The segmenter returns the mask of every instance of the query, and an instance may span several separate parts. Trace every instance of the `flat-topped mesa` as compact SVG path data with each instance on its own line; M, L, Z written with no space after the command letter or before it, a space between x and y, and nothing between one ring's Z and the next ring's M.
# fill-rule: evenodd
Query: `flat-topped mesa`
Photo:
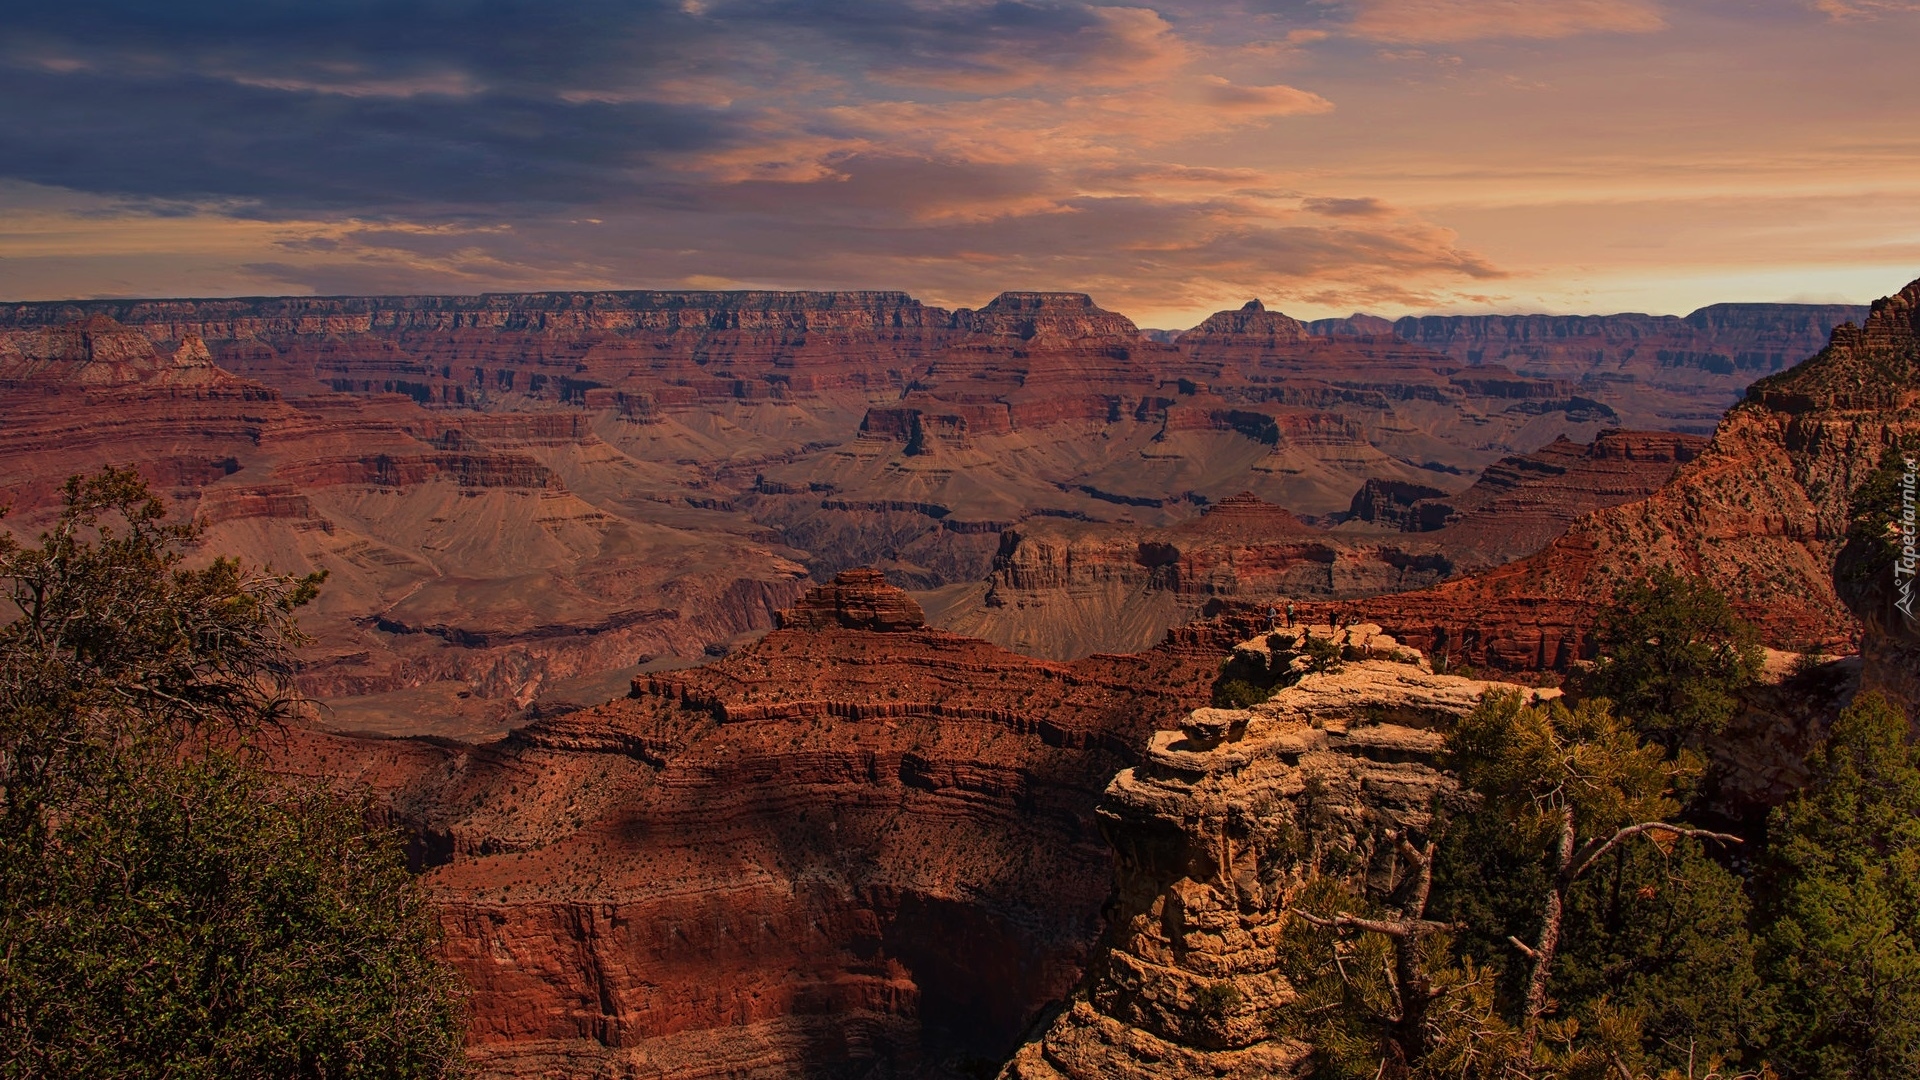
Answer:
M1354 496L1347 512L1347 520L1371 523L1411 532L1430 531L1443 527L1454 509L1444 502L1449 493L1441 489L1406 481L1370 478Z
M1088 980L1046 1030L1018 1050L1002 1077L1024 1080L1105 1077L1301 1078L1311 1074L1312 1046L1273 1032L1267 1019L1297 996L1279 965L1293 924L1287 902L1313 874L1336 876L1389 911L1403 908L1417 872L1402 852L1430 841L1434 812L1458 805L1458 783L1436 767L1445 725L1470 712L1491 689L1509 691L1535 701L1558 693L1434 674L1411 652L1370 626L1320 626L1259 637L1237 651L1270 656L1276 638L1331 637L1350 658L1336 670L1308 674L1253 709L1200 708L1176 731L1156 731L1141 763L1117 774L1096 810L1102 831L1116 852L1116 880L1104 953L1093 960Z
M1242 345L1262 345L1271 346L1301 342L1310 336L1307 327L1297 320L1277 311L1268 311L1257 298L1237 310L1217 312L1180 336L1179 344L1189 347L1206 345L1224 341Z
M882 573L872 568L864 567L843 571L829 583L815 587L779 615L779 628L786 630L820 631L834 629L849 629L885 633L919 629L925 625L924 613L917 603L902 590L887 583Z
M1091 340L1104 343L1144 344L1138 327L1126 316L1099 308L1087 294L1051 292L1004 292L980 309L955 312L955 325L977 335L1015 338L1056 346L1085 347Z
M882 326L949 326L951 313L926 306L902 291L602 291L481 294L472 296L372 296L70 301L20 303L0 306L0 330L42 327L102 316L160 338L190 331L211 338L296 335L307 336L386 330L453 330L477 328L555 331L570 329L720 329L765 326L799 329Z
M1866 310L1852 305L1723 304L1702 308L1685 317L1631 313L1604 315L1500 315L1406 316L1389 325L1396 336L1472 364L1500 364L1541 374L1574 378L1586 373L1633 374L1642 380L1671 376L1676 369L1691 369L1688 378L1744 383L1755 376L1783 369L1820 347L1830 328L1863 318ZM1351 322L1367 319L1369 327L1385 321L1357 315ZM1316 322L1315 332L1338 332L1329 320L1325 330Z

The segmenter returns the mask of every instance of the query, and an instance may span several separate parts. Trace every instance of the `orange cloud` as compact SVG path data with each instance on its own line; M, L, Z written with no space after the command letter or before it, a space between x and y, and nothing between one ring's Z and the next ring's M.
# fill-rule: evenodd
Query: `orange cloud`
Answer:
M1595 32L1616 33L1648 33L1667 27L1659 11L1644 0L1361 0L1349 30L1356 35L1378 41L1410 43L1443 43L1495 38L1554 39Z
M1827 15L1836 20L1870 19L1885 15L1912 14L1920 11L1920 3L1915 0L1811 0L1810 7Z
M1201 79L1203 100L1212 108L1245 115L1282 116L1322 113L1334 110L1333 103L1318 94L1284 85L1237 85L1220 76L1205 76Z

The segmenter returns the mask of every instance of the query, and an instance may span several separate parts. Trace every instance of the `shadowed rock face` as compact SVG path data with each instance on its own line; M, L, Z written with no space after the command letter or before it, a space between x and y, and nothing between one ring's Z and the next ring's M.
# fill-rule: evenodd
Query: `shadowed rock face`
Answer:
M885 631L844 626L909 607L901 593L855 571L792 604L816 629L786 626L706 667L639 676L628 699L545 717L496 742L466 745L295 732L279 755L288 765L371 783L414 836L453 959L471 986L475 1059L484 1075L680 1077L841 1073L937 1077L976 1075L1006 1059L1040 1009L1076 984L1096 937L1113 865L1093 812L1101 790L1157 726L1170 726L1206 700L1218 657L1168 651L1049 664L890 616Z
M1435 728L1469 712L1490 688L1537 696L1524 688L1433 674L1421 659L1373 626L1305 629L1357 656L1338 673L1309 675L1252 710L1197 709L1179 731L1154 732L1140 761L1116 775L1099 804L1100 827L1118 856L1104 948L1092 961L1088 980L1044 1031L1021 1048L1001 1075L1018 1080L1093 1080L1106 1077L1305 1077L1312 1047L1271 1034L1264 1014L1294 999L1294 989L1277 969L1277 954L1292 927L1287 901L1315 870L1344 877L1353 888L1390 907L1411 873L1397 853L1398 842L1424 843L1434 812L1457 797L1456 783L1434 766L1444 738ZM1269 656L1265 637L1242 645L1249 656Z
M1879 690L1904 708L1911 722L1920 726L1920 598L1920 578L1916 580L1910 546L1896 541L1892 565L1869 557L1864 542L1850 542L1841 552L1834 566L1835 591L1861 623L1862 686ZM1903 445L1903 479L1920 460L1920 282L1877 305L1862 331L1846 341L1854 363L1830 372L1819 389L1867 405L1877 400L1890 412L1885 441ZM1905 482L1897 485L1894 527L1912 536L1908 507L1920 504L1920 492ZM1806 390L1788 388L1782 404L1816 404L1819 399ZM1772 386L1762 393L1780 393Z

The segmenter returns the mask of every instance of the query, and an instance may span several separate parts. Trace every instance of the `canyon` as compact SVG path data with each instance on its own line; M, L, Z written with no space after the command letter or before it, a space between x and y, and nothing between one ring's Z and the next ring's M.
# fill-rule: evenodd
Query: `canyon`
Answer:
M1920 351L1920 281L1875 304L1863 325L1843 324L1817 354L1793 368L1758 381L1725 417L1710 442L1652 496L1586 514L1538 552L1505 565L1417 592L1364 598L1340 605L1342 612L1372 621L1438 659L1512 672L1563 669L1590 652L1585 633L1593 610L1621 585L1660 567L1713 581L1760 630L1767 646L1793 652L1848 653L1861 645L1862 623L1836 588L1833 570L1848 541L1851 497L1891 448L1920 442L1920 386L1916 386L1915 354ZM1229 639L1264 622L1264 605L1224 604L1216 629L1185 628L1181 634ZM1910 631L1877 609L1889 595L1883 590L1852 599L1883 632L1870 636L1869 654ZM1304 618L1332 609L1323 603L1302 607ZM1879 683L1896 688L1904 682L1889 670Z
M1658 564L1705 575L1733 595L1778 650L1862 651L1858 680L1899 691L1914 645L1882 592L1836 590L1852 491L1893 441L1916 435L1915 283L1797 367L1759 381L1712 435L1615 429L1626 407L1572 392L1574 380L1469 364L1390 334L1316 333L1258 305L1220 314L1166 346L1074 294L1008 294L977 312L938 312L897 294L623 294L619 297L107 303L12 309L0 345L0 411L14 529L42 521L65 474L103 463L136 464L205 528L206 545L286 570L330 570L301 682L324 708L268 747L274 767L368 791L406 836L469 996L471 1060L482 1075L630 1077L857 1074L921 1076L1295 1075L1310 1048L1271 1036L1259 1015L1291 993L1270 961L1308 858L1384 898L1405 883L1394 853L1453 782L1433 764L1441 729L1494 685L1534 696L1587 652L1586 627L1611 588ZM1225 657L1262 651L1278 604L1348 659L1244 711L1211 707ZM1807 721L1772 740L1804 746Z
M1311 528L1283 509L1246 494L1219 501L1198 518L1160 529L1048 520L1005 531L988 580L934 597L956 609L942 624L1029 654L1059 658L1151 647L1167 630L1233 600L1263 609L1292 603L1401 593L1499 565L1541 549L1587 512L1650 496L1706 444L1700 436L1611 430L1582 446L1562 437L1531 454L1506 457L1485 468L1475 483L1457 494L1398 481L1368 480L1333 528Z
M6 527L29 535L48 519L65 476L109 463L137 467L204 528L205 546L288 571L328 571L300 684L343 729L475 738L507 731L538 706L606 699L639 673L705 661L748 643L812 583L854 566L873 566L916 594L939 624L1056 659L1147 646L1212 602L1281 587L1325 598L1425 585L1521 554L1588 501L1581 484L1553 480L1553 463L1627 420L1682 433L1732 400L1724 372L1663 362L1633 316L1603 317L1601 339L1642 341L1638 348L1497 365L1454 339L1413 342L1371 322L1324 333L1254 302L1162 342L1079 293L1006 293L978 310L932 308L902 293L632 292L209 300L78 301L0 306L0 446L11 466L0 484ZM1812 325L1850 316L1851 309L1754 305L1738 319L1686 321L1693 351L1716 356L1791 350ZM1522 542L1473 525L1475 503L1514 468L1516 482L1542 481ZM1628 456L1630 475L1597 480L1602 499L1628 499L1657 486L1667 462ZM1235 499L1243 493L1299 521L1279 548L1254 554L1239 545L1280 519ZM1456 515L1441 529L1409 532L1394 514ZM1068 550L1076 568L1056 582L1030 567Z

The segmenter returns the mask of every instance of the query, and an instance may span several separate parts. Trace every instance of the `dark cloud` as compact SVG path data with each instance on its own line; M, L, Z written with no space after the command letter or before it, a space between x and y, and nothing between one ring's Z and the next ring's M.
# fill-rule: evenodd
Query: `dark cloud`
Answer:
M0 68L0 97L11 104L0 112L0 176L77 190L183 200L234 199L258 201L264 213L334 206L373 213L431 205L458 212L533 202L576 204L604 200L657 155L719 145L736 133L730 119L695 107L649 103L579 103L485 93L466 96L357 97L311 92L287 92L190 75L161 79L119 75L39 72Z
M1254 64L1230 79L1204 68L1204 12L1058 0L581 0L538 3L516 0L86 2L63 6L31 0L10 12L0 62L0 178L107 198L76 212L225 222L248 254L220 258L255 281L328 293L654 285L720 281L792 287L920 287L974 303L976 287L1087 287L1137 301L1153 285L1167 295L1274 290L1275 282L1339 279L1370 296L1401 275L1480 278L1496 272L1456 246L1453 235L1362 198L1298 201L1258 167L1202 167L1177 160L1180 145L1331 109L1334 103Z
M297 0L187 0L162 5L131 0L88 0L74 5L32 0L10 6L5 54L12 62L77 61L120 73L175 74L184 72L305 82L349 88L380 79L437 77L459 72L506 93L633 85L634 77L713 36L714 30L672 4L649 0L569 0L563 4L527 0L342 0L324 3Z
M674 178L647 171L660 157L751 144L777 126L762 106L731 101L730 89L793 100L806 95L800 81L875 73L939 81L1015 84L1096 62L1110 68L1152 60L1155 43L1142 11L1045 0L1000 0L986 3L754 0L709 3L491 0L185 2L162 5L125 0L64 5L32 0L10 10L0 69L0 176L87 192L159 199L249 201L246 212L268 214L331 206L378 214L442 204L448 213L508 212L528 202L571 205L673 196ZM816 115L810 126L831 133L832 121Z

